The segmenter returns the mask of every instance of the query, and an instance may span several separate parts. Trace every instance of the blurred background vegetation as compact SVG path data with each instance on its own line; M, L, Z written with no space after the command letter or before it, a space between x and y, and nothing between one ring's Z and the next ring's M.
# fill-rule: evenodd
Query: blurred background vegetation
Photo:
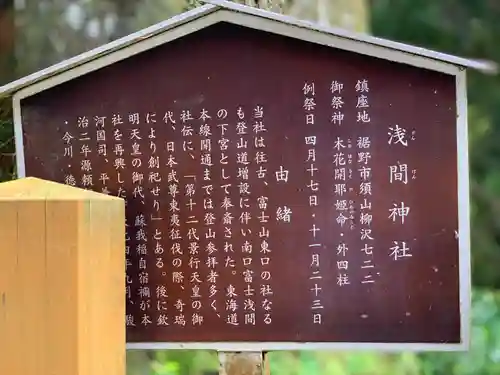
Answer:
M472 345L469 353L431 353L421 354L290 352L270 353L271 375L311 375L316 374L369 375L496 375L500 374L500 188L500 75L486 75L471 70L468 77L472 213L473 307ZM0 0L0 85L170 17L196 5L192 0ZM500 62L500 49L497 44L500 40L500 0L337 0L246 0L241 2L325 24L354 30L467 57ZM216 374L218 363L215 352L169 351L130 351L128 357L128 375L203 375ZM9 98L0 99L0 181L15 177L15 154Z

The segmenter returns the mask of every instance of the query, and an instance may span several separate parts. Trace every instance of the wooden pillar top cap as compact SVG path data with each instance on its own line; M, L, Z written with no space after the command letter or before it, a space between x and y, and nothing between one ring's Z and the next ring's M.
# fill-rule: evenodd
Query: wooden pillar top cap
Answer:
M0 199L8 199L17 198L33 200L57 199L64 200L123 200L120 198L99 193L46 180L33 177L27 177L2 183L0 183Z

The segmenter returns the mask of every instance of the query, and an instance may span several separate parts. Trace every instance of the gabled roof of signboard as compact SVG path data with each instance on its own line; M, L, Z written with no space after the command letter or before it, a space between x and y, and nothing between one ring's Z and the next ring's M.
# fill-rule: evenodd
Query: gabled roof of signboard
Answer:
M496 73L497 68L495 64L490 62L464 58L371 36L366 34L357 33L338 28L326 27L316 23L301 20L288 16L223 0L204 0L205 5L196 8L97 48L71 58L0 87L0 96L10 95L22 89L75 68L112 54L115 54L126 48L173 30L185 24L219 12L222 14L213 23L226 21L241 24L238 20L238 15L250 16L255 20L250 27L274 33L274 27L287 27L293 30L292 37L304 30L314 31L332 39L333 40L321 43L344 50L347 42L371 47L370 54L381 58L392 59L385 55L389 52L396 52L404 55L415 56L434 61L466 68L473 68L488 73ZM94 70L96 69L83 69L74 78ZM112 60L117 61L129 57L125 54L119 58ZM273 26L269 26L265 21L271 21ZM341 41L345 41L343 45L339 45ZM193 32L199 30L194 27ZM155 47L154 45L143 50ZM356 49L350 49L362 53ZM211 25L207 24L201 28ZM296 36L300 39L304 37Z

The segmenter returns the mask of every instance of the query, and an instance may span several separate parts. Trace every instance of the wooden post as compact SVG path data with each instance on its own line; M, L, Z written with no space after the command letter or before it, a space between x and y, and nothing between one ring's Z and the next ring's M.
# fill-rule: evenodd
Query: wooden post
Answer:
M27 178L0 184L0 374L23 375L125 375L125 305L124 296L125 274L125 225L124 200L35 178Z
M220 365L219 375L269 375L268 366L264 366L266 362L262 352L220 352L218 353Z

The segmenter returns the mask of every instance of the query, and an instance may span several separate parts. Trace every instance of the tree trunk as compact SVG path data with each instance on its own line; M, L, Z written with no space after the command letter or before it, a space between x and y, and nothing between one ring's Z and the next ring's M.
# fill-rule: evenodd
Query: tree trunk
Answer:
M14 12L14 0L0 0L0 85L4 84L12 80L15 76L15 68L14 39L15 35Z
M369 28L368 5L366 0L295 0L286 12L295 17L301 19L310 20L319 23L324 26L331 26L338 27L358 32L364 33L369 32Z

